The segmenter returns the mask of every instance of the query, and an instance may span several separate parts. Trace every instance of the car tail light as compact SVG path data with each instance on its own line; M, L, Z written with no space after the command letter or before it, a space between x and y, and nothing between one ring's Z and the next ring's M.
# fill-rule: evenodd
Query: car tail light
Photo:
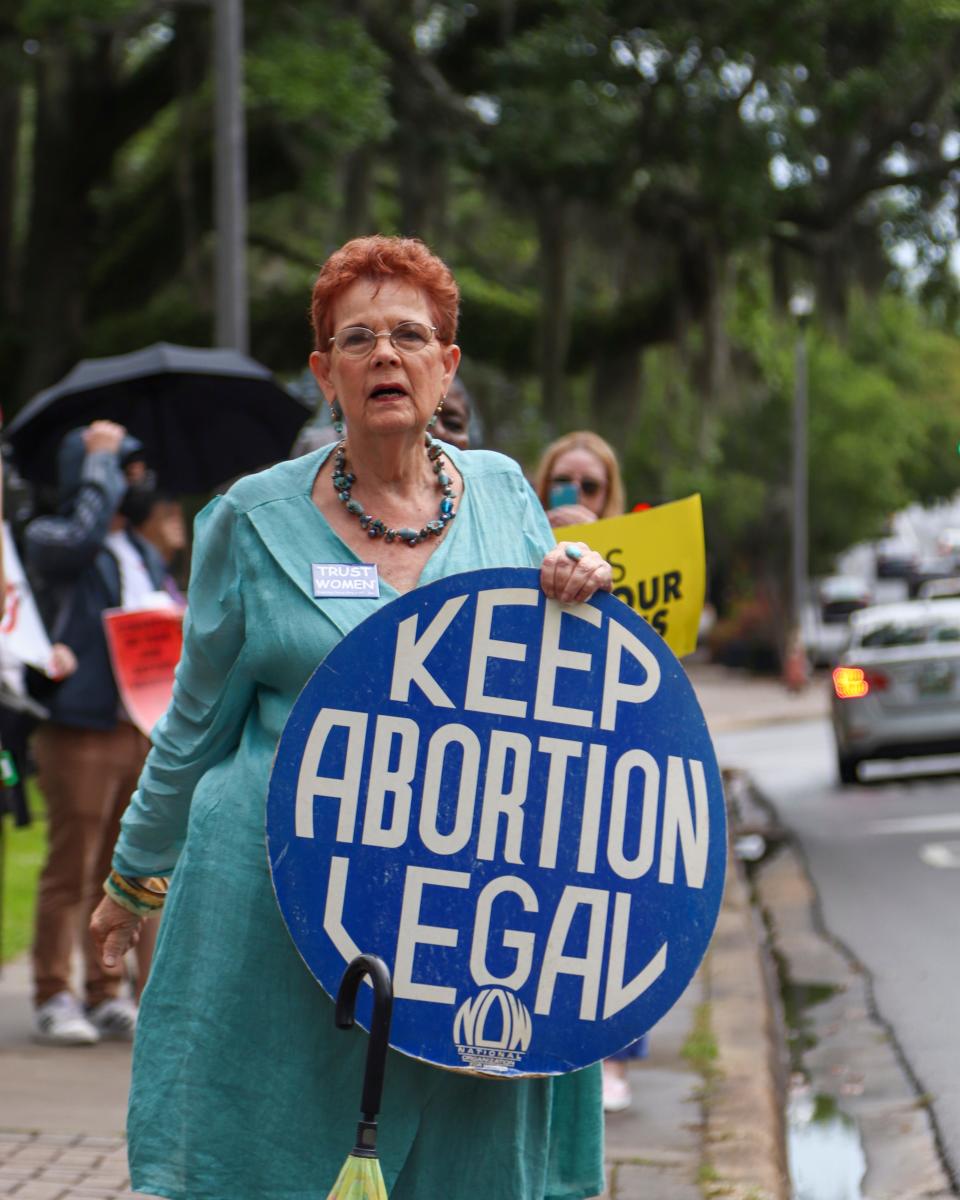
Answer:
M859 698L867 695L871 690L884 691L889 685L888 677L880 671L872 671L857 667L839 666L834 669L832 675L835 693L839 699Z

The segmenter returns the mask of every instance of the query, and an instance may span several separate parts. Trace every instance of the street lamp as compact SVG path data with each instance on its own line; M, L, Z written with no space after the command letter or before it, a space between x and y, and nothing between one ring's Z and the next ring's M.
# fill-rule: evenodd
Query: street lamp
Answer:
M795 288L789 302L789 309L797 324L794 382L792 457L792 617L795 636L802 641L802 621L808 586L808 386L806 329L814 307L814 291L809 285Z

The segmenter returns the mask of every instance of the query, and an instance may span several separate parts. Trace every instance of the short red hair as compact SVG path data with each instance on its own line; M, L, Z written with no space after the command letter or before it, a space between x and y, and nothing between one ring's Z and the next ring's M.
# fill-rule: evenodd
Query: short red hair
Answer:
M311 317L317 350L326 352L332 332L332 310L339 295L360 279L381 283L388 279L409 284L424 293L432 310L439 342L449 345L455 340L459 313L459 290L449 267L419 239L373 235L352 239L332 254L323 265L312 292Z

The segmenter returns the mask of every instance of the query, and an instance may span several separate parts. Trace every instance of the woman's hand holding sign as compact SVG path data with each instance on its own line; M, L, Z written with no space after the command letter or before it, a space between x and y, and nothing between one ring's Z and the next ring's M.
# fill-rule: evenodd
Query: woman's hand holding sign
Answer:
M585 602L598 591L610 591L612 587L612 570L608 562L598 553L592 550L584 542L561 542L547 553L541 565L540 574L541 587L547 598L566 604Z

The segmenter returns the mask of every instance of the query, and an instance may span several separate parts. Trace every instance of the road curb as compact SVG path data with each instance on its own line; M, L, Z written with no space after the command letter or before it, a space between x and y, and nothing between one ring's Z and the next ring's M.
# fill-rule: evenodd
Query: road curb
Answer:
M764 940L770 960L775 954L784 983L795 996L820 991L816 1000L795 1019L800 1057L796 1069L809 1094L827 1100L855 1123L865 1157L866 1173L861 1185L863 1196L875 1200L945 1200L958 1194L951 1179L932 1114L891 1029L876 1007L870 973L825 925L819 897L802 852L789 831L778 825L775 808L744 773L739 783L752 813L765 812L769 827L782 844L757 864L751 875L753 912L764 924ZM787 1045L785 1029L780 1044Z
M716 1070L707 1078L705 1092L704 1162L701 1173L705 1196L722 1196L737 1200L788 1200L789 1190L784 1123L785 1081L782 1029L778 997L772 993L767 941L757 913L752 905L741 863L731 851L724 898L707 961L707 989L710 1026L717 1046Z

